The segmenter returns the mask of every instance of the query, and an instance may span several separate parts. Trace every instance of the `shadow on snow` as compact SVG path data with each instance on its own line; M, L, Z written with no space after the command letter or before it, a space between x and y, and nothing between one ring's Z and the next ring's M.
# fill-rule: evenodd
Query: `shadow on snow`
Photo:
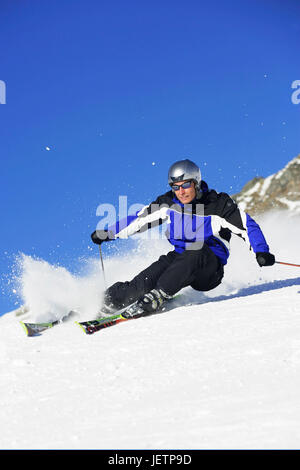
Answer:
M279 280L268 282L258 285L243 288L232 294L226 295L221 295L217 297L211 298L206 297L197 302L198 305L212 302L216 302L254 295L265 292L284 288L293 286L298 285L300 286L300 277L296 277L298 278L294 278L283 280Z

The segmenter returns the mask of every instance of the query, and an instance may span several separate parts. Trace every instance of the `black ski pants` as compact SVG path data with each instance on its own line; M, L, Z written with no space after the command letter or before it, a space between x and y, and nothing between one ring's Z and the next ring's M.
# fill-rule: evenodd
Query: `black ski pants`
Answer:
M110 303L116 308L120 309L129 305L142 297L154 288L161 289L167 294L172 296L185 287L190 286L196 290L201 291L208 291L218 286L221 282L224 273L223 266L219 259L208 246L204 244L200 250L187 250L182 253L172 251L165 255L160 256L158 260L141 272L130 281L122 282L118 282L108 288L105 294L105 303Z

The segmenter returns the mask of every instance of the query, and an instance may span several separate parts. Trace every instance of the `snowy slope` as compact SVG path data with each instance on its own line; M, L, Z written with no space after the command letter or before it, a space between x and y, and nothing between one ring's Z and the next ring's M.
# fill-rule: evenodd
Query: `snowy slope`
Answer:
M0 448L50 449L71 448L151 449L184 448L194 449L229 448L298 448L300 440L300 295L300 269L280 266L260 270L253 256L239 240L234 240L231 260L227 267L224 283L213 292L204 294L186 288L173 311L124 323L87 337L73 322L60 325L35 338L27 338L14 315L8 314L0 318L0 382L1 398L0 419L1 427ZM81 319L87 319L99 298L99 268L95 259L83 277L75 277L61 268L51 267L46 262L23 258L24 270L21 278L24 300L37 310L39 304L42 317L56 297L58 313L63 311L65 303L75 296L74 304L81 307ZM299 219L284 218L273 215L261 222L271 247L278 259L300 263L300 252L297 260L297 242L300 230ZM110 282L131 276L167 248L164 242L157 242L155 254L151 244L144 242L134 256L105 260ZM36 310L31 318L39 319Z

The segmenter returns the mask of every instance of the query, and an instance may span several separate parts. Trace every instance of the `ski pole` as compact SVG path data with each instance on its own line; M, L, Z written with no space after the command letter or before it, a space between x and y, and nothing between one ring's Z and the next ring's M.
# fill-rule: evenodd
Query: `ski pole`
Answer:
M99 245L99 251L101 263L103 276L104 281L105 289L107 288L105 274L104 265L102 252L101 245Z
M275 261L275 263L279 264L292 266L299 267L300 267L300 265L298 264L286 263L288 262Z

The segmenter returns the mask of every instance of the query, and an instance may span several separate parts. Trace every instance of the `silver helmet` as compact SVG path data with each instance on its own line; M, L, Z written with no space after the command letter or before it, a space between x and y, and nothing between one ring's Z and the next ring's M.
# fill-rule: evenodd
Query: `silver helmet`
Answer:
M170 168L168 174L168 182L170 186L177 182L187 180L191 180L195 181L197 189L200 187L201 179L201 172L199 167L193 162L187 159L181 160L174 163Z

